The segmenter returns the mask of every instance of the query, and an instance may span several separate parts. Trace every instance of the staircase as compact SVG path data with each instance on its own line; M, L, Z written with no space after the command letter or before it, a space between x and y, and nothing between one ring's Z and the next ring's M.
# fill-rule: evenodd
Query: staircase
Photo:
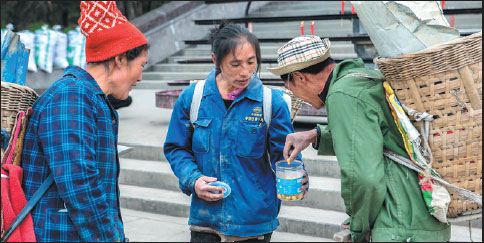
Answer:
M155 107L155 92L164 89L179 89L179 86L167 86L169 80L204 79L214 66L213 64L178 64L175 60L193 58L206 58L210 56L210 45L204 44L191 46L168 58L162 62L152 66L150 70L143 73L143 79L133 91L133 105L118 111L120 119L119 143L135 149L121 158L120 188L121 192L121 207L127 209L184 218L188 222L190 198L181 192L178 186L178 182L163 154L162 148L172 110ZM346 218L343 201L340 195L340 170L335 156L318 156L311 147L302 153L310 179L310 192L305 200L294 202L283 202L279 216L280 225L276 232L310 236L309 241L331 241L334 233L340 231L340 225ZM305 15L338 13L341 8L341 1L274 1L249 16L260 16ZM283 22L281 23L253 23L253 33L260 38L290 38L300 35L300 22ZM328 20L326 21L315 21L315 34L321 36L339 36L352 34L352 20ZM332 42L332 56L342 58L357 58L352 42ZM468 16L455 16L456 27L464 29L482 29L481 22L482 15L470 15ZM469 230L466 222L453 225L451 241L469 241ZM276 57L276 50L285 43L261 43L262 58ZM482 2L448 2L445 8L482 7ZM481 234L482 223L480 219L473 221L472 236L474 241L482 241ZM260 76L264 78L279 78L265 69L276 64L264 64L263 63ZM305 22L305 33L310 34L309 22ZM158 241L175 241L178 239L158 239ZM296 130L306 130L309 128L300 128L296 126ZM282 237L272 241L285 241ZM158 45L163 43L151 43L151 45ZM299 238L302 242L306 238Z

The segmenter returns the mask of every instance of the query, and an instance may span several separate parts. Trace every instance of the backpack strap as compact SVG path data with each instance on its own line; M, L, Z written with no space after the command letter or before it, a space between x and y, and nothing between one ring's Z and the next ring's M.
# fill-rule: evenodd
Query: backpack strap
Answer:
M271 120L272 116L272 90L269 88L265 86L263 86L263 116L268 128L270 127Z
M192 125L198 118L198 113L203 93L204 88L205 80L201 80L196 83L196 84L192 99L190 111L190 121Z
M371 74L357 73L352 73L348 74L344 76L343 75L343 79L345 77L351 77L353 76L366 78L380 80L385 80L385 78L380 76L370 75Z

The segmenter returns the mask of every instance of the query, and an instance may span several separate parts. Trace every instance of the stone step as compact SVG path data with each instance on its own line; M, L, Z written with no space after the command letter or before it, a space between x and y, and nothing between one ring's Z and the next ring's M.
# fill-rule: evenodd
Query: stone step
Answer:
M119 183L121 184L145 187L162 189L181 192L180 191L178 182L178 178L174 174L168 162L153 161L139 160L134 159L120 158L120 166L121 170L119 179Z
M210 58L210 55L202 56L188 56L174 55L167 58L167 63L177 63L177 60L184 60L195 59L206 58L206 59ZM357 58L357 57L356 53L332 53L332 57L334 58L345 59ZM273 55L262 56L262 58L275 59L277 59L276 53Z
M334 31L341 31L342 29L346 31L352 31L353 21L349 19L334 19L330 20L314 20L314 29L321 28L326 29L329 34ZM270 29L272 27L272 31L279 29L296 29L300 28L301 21L285 21L283 22L256 22L252 23L253 31ZM312 20L304 20L304 30L310 30L310 25L312 22Z
M341 1L315 1L311 2L301 1L296 2L288 1L277 2L271 3L256 11L253 13L277 12L291 10L301 10L316 9L322 12L318 14L339 14L341 11ZM469 8L482 8L482 2L478 1L448 1L445 5L444 9ZM345 11L351 11L351 4L346 2L345 7ZM304 15L309 15L308 13Z
M267 50L273 50L277 51L278 47L279 48L283 46L279 44L265 43L260 43L261 47L262 50L266 49ZM352 48L354 45L351 43L347 43L339 42L340 41L336 42L331 47L344 49L345 48ZM193 47L186 48L185 50L188 49L201 49L209 51L211 51L211 46L208 44L200 44L200 45Z
M168 83L174 81L172 80L150 80L144 79L144 75L142 81L137 83L137 87L136 85L133 89L146 89L159 91L163 90L172 89L182 89L186 87L187 86L172 86L168 85ZM154 93L153 96L155 96Z
M308 148L302 152L304 164L306 169L310 176L338 178L340 177L340 171L339 166L337 160L335 156L326 156L316 155L316 151L311 148ZM166 158L164 155L162 147L144 145L132 143L122 142L120 140L119 144L125 146L131 147L134 149L126 154L121 156L121 158L134 159L139 160L158 161L156 162L162 161L167 162Z
M454 27L460 30L471 29L478 29L482 30L482 15L467 16L463 15L455 15L454 18ZM446 16L446 19L450 22L449 16Z
M118 144L125 146L132 147L133 149L128 153L121 156L119 157L121 158L136 159L140 160L157 161L162 161L166 162L167 160L165 156L164 157L163 147L159 146L140 144L136 143L119 141Z
M294 6L280 7L276 9L269 8L265 7L258 10L258 11L253 12L248 16L253 17L268 17L291 16L310 16L314 15L335 14L341 14L341 4L336 4L332 6L325 6L322 4L317 4L306 6ZM351 5L347 4L345 6L345 12L351 12Z
M283 46L287 42L264 42L260 43L261 48L279 48ZM347 45L352 45L354 44L350 41L333 41L331 44L332 47L340 45L349 46ZM203 44L189 45L188 48L195 48L199 47L210 48L210 46L207 42L207 44ZM292 37L287 37L287 39L294 38Z
M315 8L319 8L336 11L340 11L341 7L341 2L339 1L273 1L267 5L257 11L268 11L270 10L275 11L291 9L300 9Z
M206 48L201 47L193 48L188 48L184 49L181 53L181 55L194 56L210 56L211 52L211 48L207 46ZM339 45L335 42L330 44L336 44L331 46L331 52L334 53L355 53L354 49L354 45L342 44L344 45ZM276 46L272 47L262 47L261 49L261 53L262 57L269 55L273 55L277 54L277 51L282 45L280 47Z
M190 242L190 232L187 217L178 217L133 210L125 208L121 208L126 236L130 239L130 242L158 242L162 241L171 242ZM327 238L315 237L298 234L283 232L277 230L273 232L271 239L272 242L335 242L331 239Z
M273 11L269 9L267 10L261 10L250 14L250 17L269 17L292 16L310 16L315 15L336 14L340 14L341 12L341 7L338 8L340 9L333 9L323 10L319 7L316 7L312 9L308 8L306 8L300 9L302 8L287 9L279 11ZM346 7L345 5L345 12L347 12L351 11L351 7ZM465 15L463 14L458 14L454 16L461 16ZM470 14L465 14L466 15L472 15Z
M341 25L342 23L344 27L350 27L343 29L347 31L352 31L353 21L350 19L334 19L330 20L305 20L303 24L305 30L308 29L310 30L310 24L314 21L314 29L320 28L325 29L329 33L342 30ZM252 30L255 31L262 30L266 30L273 31L278 29L281 30L291 29L295 29L300 27L301 21L283 21L279 22L252 22Z
M270 31L261 31L259 32L253 31L257 38L263 39L266 38L286 38L291 39L301 35L300 27L299 26L295 28L290 28L284 29L275 27ZM329 32L324 30L323 28L315 28L315 35L332 37L335 36L347 36L352 35L352 31L344 28L353 28L351 27L341 26L341 30ZM310 30L309 25L304 27L304 31L305 35L311 34ZM333 42L339 42L338 40Z
M282 205L279 215L280 226L277 231L282 232L294 233L325 238L331 238L336 232L340 231L340 225L348 216L342 212L297 206L290 206ZM190 198L181 192L176 192L168 190L148 188L126 185L120 185L121 198L120 201L122 208L146 212L185 218L189 216ZM462 226L452 225L452 232L451 241L470 241L469 236L469 228ZM472 228L472 236L474 241L482 241L482 230L478 228Z
M259 38L291 38L300 35L300 23L282 22L280 23L253 23L253 33ZM314 34L325 37L344 36L353 35L353 27L352 23L339 20L336 22L332 23L331 27L315 22L314 27ZM482 29L482 15L467 16L455 15L454 20L454 27L459 30L474 29ZM310 34L310 21L304 22L304 34ZM448 15L447 19L450 24L450 22Z
M444 8L445 9L470 8L482 8L482 2L480 1L446 1Z
M271 8L265 7L260 9L249 14L250 17L263 16L281 16L277 14L289 12L287 11L292 10L299 12L303 12L303 14L297 16L319 15L330 14L340 14L341 10L341 4L332 4L332 6L322 5L319 1L312 4L287 6L289 5L276 5L269 7ZM351 11L351 9L346 9L346 6L344 11Z
M293 38L301 35L300 26L299 22L296 26L294 24L290 26L282 24L276 24L261 26L253 24L253 33L259 38ZM323 37L334 37L349 36L353 35L352 25L348 23L343 23L339 22L335 23L331 26L338 29L330 29L326 26L315 23L314 26L314 34ZM304 33L307 35L311 34L310 24L311 22L304 22Z
M121 158L121 171L119 181L120 184L162 189L176 191L180 191L179 188L178 179L172 171L168 162L146 161L133 159ZM344 204L340 194L340 180L336 178L329 178L325 177L311 176L312 172L310 173L310 192L305 200L293 202L283 202L284 205L300 206L341 211L344 211Z
M297 233L312 236L327 238L332 238L333 234L339 231L340 225L347 217L345 213L341 212L296 206L288 206L282 205L279 215L280 225L278 229L279 232ZM189 217L190 197L182 193L168 190L148 188L128 185L120 185L121 199L121 207L141 211L166 215L180 217Z
M205 79L207 76L209 71L207 72L187 72L189 71L183 72L158 72L154 71L150 72L144 72L143 75L143 79L146 80L186 80L201 79ZM272 79L280 79L280 76L277 76L267 71L264 71L259 74L260 79L261 78Z
M190 64L170 63L165 63L161 64L156 64L152 66L152 70L149 71L160 72L205 72L208 76L208 73L216 66L212 63L200 64ZM268 66L269 67L278 66L275 64L262 63L261 67L261 71L266 71Z

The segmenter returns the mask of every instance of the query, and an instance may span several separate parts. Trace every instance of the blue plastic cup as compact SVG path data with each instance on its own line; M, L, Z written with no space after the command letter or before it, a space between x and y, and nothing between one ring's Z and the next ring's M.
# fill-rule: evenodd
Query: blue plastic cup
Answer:
M231 189L229 185L223 182L219 181L214 181L216 182L212 182L208 183L208 185L213 186L220 186L224 187L224 188L222 192L218 191L210 191L211 193L218 194L223 193L223 198L225 198L230 195L231 191Z

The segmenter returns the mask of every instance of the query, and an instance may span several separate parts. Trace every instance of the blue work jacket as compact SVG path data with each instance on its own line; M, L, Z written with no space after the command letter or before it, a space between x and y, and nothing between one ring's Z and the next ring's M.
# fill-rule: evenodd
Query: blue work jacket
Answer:
M281 203L277 198L275 174L275 162L283 159L283 150L287 133L293 133L294 129L290 120L290 112L286 104L279 92L272 92L272 120L268 131L262 114L263 90L262 82L255 74L248 86L233 102L227 110L216 84L215 69L207 76L197 119L192 126L190 122L190 108L195 86L193 83L183 91L175 104L164 146L164 152L175 174L179 179L179 186L185 194L192 195L189 221L189 225L206 226L217 230L226 235L245 236L260 235L274 231L279 224L277 217ZM231 194L226 198L213 202L209 202L199 198L194 191L195 180L202 176L216 177L220 181L227 183L231 188ZM267 147L270 154L270 163L266 151Z

